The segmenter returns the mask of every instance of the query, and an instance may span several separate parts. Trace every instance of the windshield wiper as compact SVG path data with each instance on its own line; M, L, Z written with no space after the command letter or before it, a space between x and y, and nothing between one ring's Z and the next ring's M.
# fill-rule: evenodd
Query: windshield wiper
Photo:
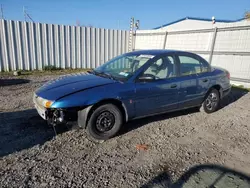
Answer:
M119 81L118 80L118 79L112 75L108 73L95 71L96 70L91 70L93 71L87 71L90 73L96 75L107 77L113 80Z
M86 72L88 72L88 73L96 75L98 74L98 72L94 70L90 70Z
M113 80L119 81L118 80L118 79L112 75L108 73L102 72L101 72L98 74L104 75Z

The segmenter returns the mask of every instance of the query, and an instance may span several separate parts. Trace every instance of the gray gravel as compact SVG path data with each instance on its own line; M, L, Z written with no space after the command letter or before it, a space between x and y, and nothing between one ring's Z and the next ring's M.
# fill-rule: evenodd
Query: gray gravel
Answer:
M91 141L83 130L76 127L57 127L58 135L55 139L53 129L41 119L33 108L32 99L32 92L46 81L57 76L29 76L18 79L14 77L0 77L0 187L130 187L138 187L142 186L149 187L159 182L153 179L162 173L166 174L164 187L168 187L171 183L175 182L191 167L205 163L218 164L244 173L249 176L250 170L250 94L242 90L233 90L231 94L223 100L223 107L218 111L209 115L195 109L156 116L130 122L125 125L119 136L102 143L98 143ZM186 187L201 187L198 180L202 181L202 185L209 182L201 179L202 175L197 174L195 178L187 182ZM136 149L137 144L147 144L148 150L140 150ZM237 186L245 187L246 184L237 180ZM208 177L216 178L214 174ZM201 173L206 174L204 169Z

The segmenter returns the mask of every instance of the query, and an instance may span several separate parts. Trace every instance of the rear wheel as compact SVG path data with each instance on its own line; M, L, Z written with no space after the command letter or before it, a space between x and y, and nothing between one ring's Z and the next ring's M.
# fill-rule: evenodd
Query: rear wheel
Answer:
M219 107L220 102L220 98L219 91L215 89L211 89L206 96L206 97L202 105L203 109L206 113L211 113L217 111Z
M123 122L122 119L122 114L119 109L115 105L111 104L105 104L95 109L90 118L87 125L87 131L91 137L92 136L94 139L101 140L106 140L116 135L118 131L119 131L121 127Z

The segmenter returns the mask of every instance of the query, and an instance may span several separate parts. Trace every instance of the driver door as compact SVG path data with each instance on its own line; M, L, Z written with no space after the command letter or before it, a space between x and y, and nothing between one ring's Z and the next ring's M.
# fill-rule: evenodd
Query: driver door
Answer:
M150 64L150 65L146 70L142 72L139 77L148 76L154 78L150 80L143 80L137 79L135 84L136 92L136 104L135 102L136 115L137 117L151 115L149 114L154 114L173 110L178 108L178 93L180 86L180 82L179 84L177 77L176 79L177 73L177 69L175 57L174 55L165 55Z

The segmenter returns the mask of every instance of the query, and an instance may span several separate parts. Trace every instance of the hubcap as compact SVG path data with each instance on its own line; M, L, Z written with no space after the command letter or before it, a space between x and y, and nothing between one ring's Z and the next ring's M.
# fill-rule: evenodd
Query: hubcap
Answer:
M107 111L103 112L97 117L96 122L96 127L99 132L105 132L111 130L113 127L115 122L115 118L113 114L111 112Z
M214 93L210 93L207 98L205 102L206 102L206 106L209 110L213 110L213 108L217 105L218 99L217 95Z

